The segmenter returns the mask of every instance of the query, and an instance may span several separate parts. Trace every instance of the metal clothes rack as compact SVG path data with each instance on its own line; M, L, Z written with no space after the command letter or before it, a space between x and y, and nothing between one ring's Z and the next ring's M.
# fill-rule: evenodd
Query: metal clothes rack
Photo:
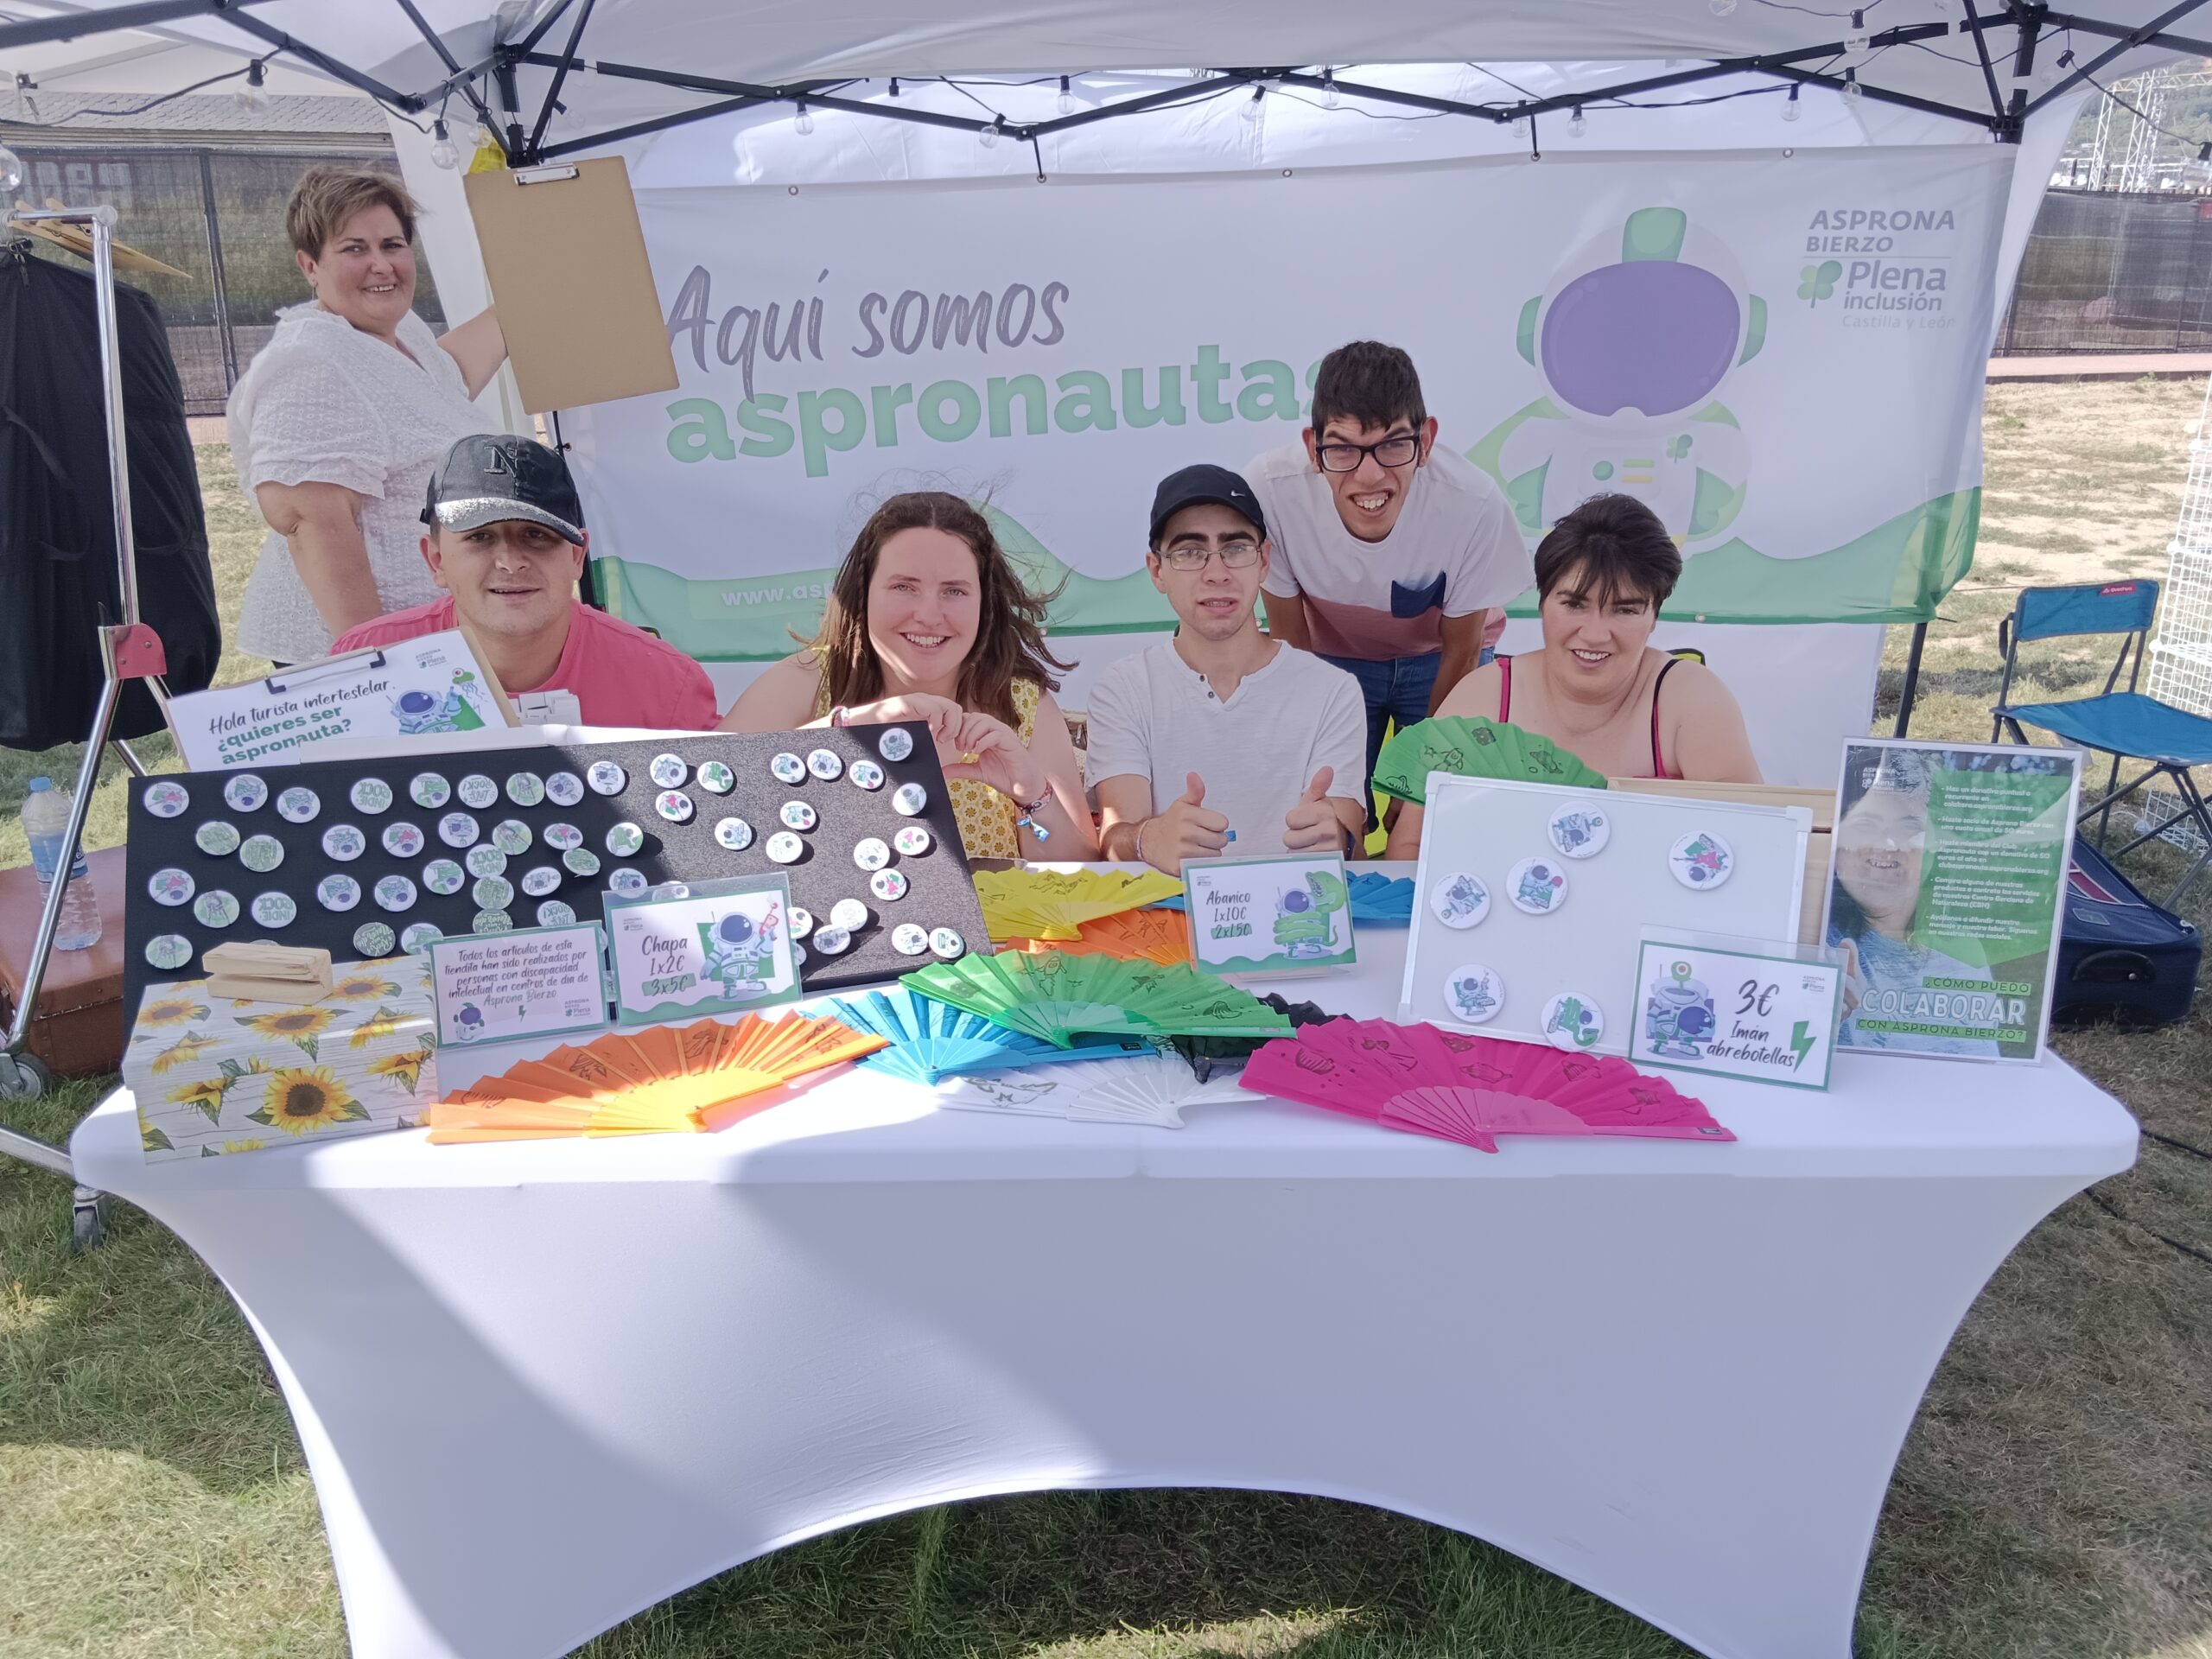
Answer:
M98 628L105 677L81 762L55 879L46 895L18 1004L0 1047L0 1101L37 1098L51 1084L50 1074L26 1047L39 993L50 958L70 868L77 856L102 754L111 741L135 777L146 776L146 769L125 743L111 736L122 690L131 680L148 680L156 696L165 701L165 656L159 636L141 620L130 506L113 258L116 209L103 204L89 209L19 210L8 213L7 223L77 226L91 238L122 620ZM76 1181L74 1169L67 1150L0 1124L0 1152ZM72 1235L79 1249L94 1248L104 1233L105 1196L81 1183L75 1184Z

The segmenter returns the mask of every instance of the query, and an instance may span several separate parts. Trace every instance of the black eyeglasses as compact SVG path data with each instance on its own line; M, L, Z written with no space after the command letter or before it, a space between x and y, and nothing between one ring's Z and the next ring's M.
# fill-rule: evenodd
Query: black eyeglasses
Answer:
M1316 454L1322 471L1341 474L1356 471L1364 458L1370 456L1386 468L1400 467L1415 460L1419 453L1419 439L1415 435L1389 437L1376 443L1366 445L1332 442L1317 444Z

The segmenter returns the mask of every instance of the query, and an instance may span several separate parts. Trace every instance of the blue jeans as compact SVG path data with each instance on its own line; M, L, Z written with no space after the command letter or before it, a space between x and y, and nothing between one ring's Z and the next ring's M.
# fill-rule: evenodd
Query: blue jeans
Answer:
M1366 767L1370 831L1376 826L1370 781L1389 724L1393 721L1400 730L1427 718L1441 658L1440 652L1389 659L1357 659L1324 654L1324 660L1349 672L1359 684L1364 700L1367 725ZM1486 647L1479 652L1478 664L1493 660L1493 652Z

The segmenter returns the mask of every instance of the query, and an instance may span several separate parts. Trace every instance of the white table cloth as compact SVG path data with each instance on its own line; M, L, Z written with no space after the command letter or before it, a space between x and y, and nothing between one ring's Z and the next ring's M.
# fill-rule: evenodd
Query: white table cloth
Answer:
M110 1096L73 1139L79 1178L144 1207L206 1259L247 1312L294 1412L322 1505L355 1654L365 1659L542 1659L717 1571L802 1538L924 1504L1047 1488L1184 1485L1284 1490L1372 1503L1484 1537L1590 1588L1719 1659L1846 1659L1863 1567L1896 1456L1930 1374L1974 1296L2030 1227L2080 1188L2133 1162L2136 1125L2117 1103L2055 1058L2032 1069L1847 1054L1827 1096L1681 1077L1741 1139L1735 1144L1508 1138L1497 1155L1262 1099L1193 1106L1181 1131L936 1111L925 1092L856 1071L719 1135L434 1148L411 1131L188 1164L144 1165L127 1092ZM1278 988L1359 1016L1394 1012L1405 931L1365 929L1357 974Z

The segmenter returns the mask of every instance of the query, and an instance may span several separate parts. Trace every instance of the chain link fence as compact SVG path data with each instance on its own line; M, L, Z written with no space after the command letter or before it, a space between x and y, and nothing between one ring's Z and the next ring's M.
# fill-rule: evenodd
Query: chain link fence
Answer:
M1997 335L1996 355L2054 355L2077 353L2190 352L2212 349L2212 202L2184 193L2129 194L2054 189L2047 194L2024 251L2012 302Z
M284 205L301 175L313 165L337 162L398 174L391 153L266 153L213 149L45 149L19 144L27 168L21 195L39 203L52 198L73 207L107 203L117 207L119 238L188 275L122 272L120 278L152 296L162 312L190 415L220 415L237 378L273 332L277 310L309 298L284 229ZM435 332L446 326L427 261L418 262L415 309ZM36 243L37 251L83 270L81 259Z

